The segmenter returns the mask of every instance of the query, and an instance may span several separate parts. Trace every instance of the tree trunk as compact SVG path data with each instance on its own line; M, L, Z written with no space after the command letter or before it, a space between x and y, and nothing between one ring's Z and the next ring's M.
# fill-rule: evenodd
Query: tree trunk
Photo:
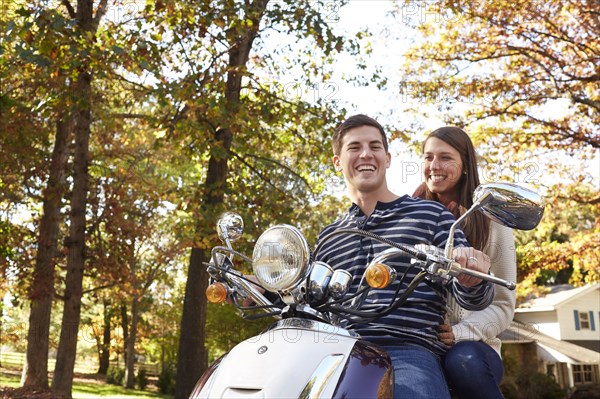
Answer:
M30 388L44 390L48 390L48 358L50 319L54 293L55 258L57 251L57 242L59 230L61 200L64 196L66 190L65 171L68 158L69 126L67 117L56 122L56 133L47 186L43 194L43 215L40 221L35 268L30 293L31 306L30 310L27 343L26 359L22 374L21 385Z
M85 259L85 235L86 219L85 214L87 202L88 186L88 164L91 117L91 75L85 71L81 71L75 85L78 100L76 117L73 189L71 200L70 227L70 235L68 245L68 256L65 291L65 297L61 330L55 370L52 386L52 390L71 398L72 384L80 319L82 290L83 274Z
M122 333L123 335L123 349L124 363L127 364L127 351L126 344L129 338L129 324L127 310L127 305L123 302L120 307Z
M99 361L99 365L98 374L106 375L109 367L110 353L111 327L111 314L112 314L109 301L105 299L103 302L104 313L103 322L103 328L102 341L100 345Z
M229 52L229 67L225 90L225 108L230 119L224 122L225 128L219 129L215 132L213 147L209 161L200 210L206 224L197 228L197 235L214 234L214 221L223 202L225 189L227 184L229 153L233 138L233 132L230 126L239 111L241 84L253 41L257 36L260 23L268 2L267 0L260 0L252 3L246 10L246 14L254 22L246 32L228 32L228 40L231 45ZM210 257L210 249L192 248L191 253L183 307L178 355L175 395L175 399L183 399L189 397L197 381L207 367L208 356L204 345L205 337L206 308L205 291L208 285L208 274L202 262L208 262Z
M205 252L197 248L192 248L188 273L185 290L178 355L175 398L188 398L196 382L207 366L207 353L204 345L206 314L206 306L203 295L208 285L208 278L205 268L202 263L209 260Z
M88 173L89 155L89 142L91 131L92 85L92 74L90 66L90 61L86 56L82 56L73 90L75 125L75 145L73 165L73 189L71 197L71 204L67 267L65 287L63 316L55 369L52 385L52 390L69 398L71 397L74 367L77 347L77 339L80 321L83 274L85 263L86 229L86 213L89 179ZM89 41L83 45L93 45L100 20L106 11L106 0L102 0L98 5L96 18L94 15L94 0L77 0L77 8L75 12L68 1L63 1L72 17L76 20L78 32Z
M0 342L4 341L2 340L3 324L2 324L4 313L4 305L3 301L4 299L4 295L0 296ZM1 362L2 356L1 357L2 352L2 348L0 344L0 369L2 366L2 360ZM161 353L161 357L162 359L162 355Z
M132 303L131 316L131 325L129 337L126 342L126 347L125 351L126 355L126 372L125 376L126 384L126 388L134 389L135 385L135 372L134 368L135 364L135 345L137 333L137 327L139 316L139 299L135 296Z

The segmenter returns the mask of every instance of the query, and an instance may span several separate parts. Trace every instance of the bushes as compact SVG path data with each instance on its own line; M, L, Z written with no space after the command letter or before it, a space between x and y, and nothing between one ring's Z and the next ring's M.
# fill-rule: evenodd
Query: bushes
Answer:
M106 382L113 385L123 385L125 373L125 369L124 368L112 367L112 366L108 368L108 369L106 377Z
M136 377L136 383L140 390L144 390L148 384L148 378L146 373L146 369L140 368Z
M163 370L158 379L157 385L162 393L166 393L170 394L174 393L174 385L175 375L171 368ZM124 368L120 368L112 366L108 369L106 376L106 382L109 384L123 386L125 382L125 376L126 372ZM135 385L141 390L145 390L150 382L146 369L140 366L135 377Z
M513 379L505 379L501 386L503 394L506 399L526 399L533 398L556 399L562 399L566 397L565 393L560 387L553 377L548 375L537 372L524 372Z
M174 367L167 365L165 365L158 378L157 385L159 389L162 394L173 394L175 390L175 376Z

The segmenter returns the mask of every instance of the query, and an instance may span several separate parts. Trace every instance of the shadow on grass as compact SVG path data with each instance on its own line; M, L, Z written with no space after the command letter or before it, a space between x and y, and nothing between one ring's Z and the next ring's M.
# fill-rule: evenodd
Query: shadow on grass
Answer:
M89 379L79 377L74 380L72 393L73 399L111 398L112 399L134 399L138 398L143 399L147 398L166 399L172 399L172 396L159 394L159 393L147 391L126 389L124 387L108 384L94 376L90 376ZM4 388L18 388L20 383L20 376L13 373L7 373L0 369L0 391Z

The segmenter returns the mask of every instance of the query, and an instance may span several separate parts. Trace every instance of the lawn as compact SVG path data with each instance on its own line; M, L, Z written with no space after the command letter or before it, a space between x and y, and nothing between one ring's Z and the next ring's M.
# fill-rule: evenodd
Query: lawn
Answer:
M172 396L159 394L155 392L136 390L130 390L123 387L108 384L98 379L94 376L81 376L74 380L72 396L75 399L107 398L116 399L158 398L165 399L171 399ZM4 369L0 371L0 397L11 397L3 395L3 388L15 388L19 387L20 376L13 372L8 372Z

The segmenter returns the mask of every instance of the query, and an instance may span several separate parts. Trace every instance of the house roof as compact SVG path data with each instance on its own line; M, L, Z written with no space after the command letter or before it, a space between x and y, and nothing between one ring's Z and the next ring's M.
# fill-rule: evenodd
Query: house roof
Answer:
M596 283L594 284L588 285L581 287L564 290L546 295L546 296L533 299L520 305L516 310L517 313L531 312L536 311L547 311L556 310L559 306L563 304L595 290L600 290L600 283Z
M512 321L509 327L503 332L499 336L503 343L509 343L518 344L534 342L544 348L549 348L556 351L578 363L587 363L600 364L600 355L599 353L575 344L553 338L540 332L531 325L516 321Z

